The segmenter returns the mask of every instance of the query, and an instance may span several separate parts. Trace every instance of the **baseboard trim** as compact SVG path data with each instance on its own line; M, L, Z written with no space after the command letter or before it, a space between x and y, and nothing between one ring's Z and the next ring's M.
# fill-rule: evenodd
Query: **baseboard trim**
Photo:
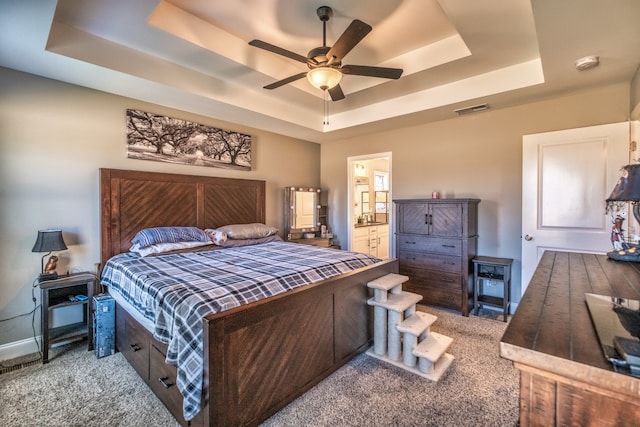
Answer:
M30 338L5 344L0 346L0 361L8 360L38 352L42 345L42 336L36 336L37 344L34 338Z

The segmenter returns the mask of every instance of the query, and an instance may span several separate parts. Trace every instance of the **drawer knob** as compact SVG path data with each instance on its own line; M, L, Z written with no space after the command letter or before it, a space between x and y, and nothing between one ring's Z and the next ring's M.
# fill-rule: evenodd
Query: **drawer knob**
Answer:
M405 241L405 244L416 244L416 242L414 241Z
M443 244L442 247L449 248L455 248L455 245L449 245Z
M137 352L138 351L141 349L137 344L138 343L133 343L135 344L130 344L130 348L131 348L133 352Z
M159 381L163 386L164 388L168 389L174 385L174 384L168 381L170 379L167 377L161 377L160 379L159 377Z

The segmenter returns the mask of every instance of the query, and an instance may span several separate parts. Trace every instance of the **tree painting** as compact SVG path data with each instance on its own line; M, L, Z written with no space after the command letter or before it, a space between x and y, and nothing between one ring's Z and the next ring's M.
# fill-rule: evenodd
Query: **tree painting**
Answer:
M251 136L183 120L161 116L143 111L127 109L127 157L133 159L152 160L165 162L234 169L251 170Z

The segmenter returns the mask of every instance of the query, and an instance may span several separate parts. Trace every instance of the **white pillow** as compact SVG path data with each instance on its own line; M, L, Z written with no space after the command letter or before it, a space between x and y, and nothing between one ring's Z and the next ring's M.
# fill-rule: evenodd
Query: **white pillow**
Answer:
M192 241L186 242L162 243L147 246L141 249L137 243L131 247L130 251L138 254L142 257L154 254L160 254L166 252L182 249L192 248L201 246L210 245L214 243L210 241L206 242Z

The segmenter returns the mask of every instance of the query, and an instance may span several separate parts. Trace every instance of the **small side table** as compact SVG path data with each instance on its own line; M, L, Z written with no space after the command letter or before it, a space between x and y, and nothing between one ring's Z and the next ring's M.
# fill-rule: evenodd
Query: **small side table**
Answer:
M54 343L78 337L86 337L88 341L88 350L93 350L93 318L91 304L94 292L96 277L90 273L82 273L62 276L57 279L40 281L39 286L41 290L42 334L42 364L48 363L48 353L50 346ZM54 328L49 328L49 314L56 309L75 305L83 305L83 321ZM75 299L77 295L85 296L87 299Z
M511 298L511 266L514 259L479 256L473 259L474 267L474 302L475 314L477 315L482 305L488 305L503 308L504 323L506 322L509 313ZM502 297L498 297L484 294L484 281L487 280L503 283L503 292Z

